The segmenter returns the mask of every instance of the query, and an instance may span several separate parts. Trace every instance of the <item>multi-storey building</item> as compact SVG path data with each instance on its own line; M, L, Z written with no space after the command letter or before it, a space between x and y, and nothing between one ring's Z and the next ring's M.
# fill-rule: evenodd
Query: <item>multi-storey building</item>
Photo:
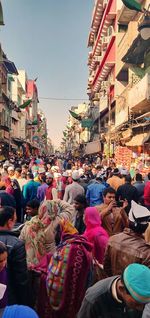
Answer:
M93 130L91 133L91 139L101 139L103 147L103 140L106 140L108 145L110 141L109 131L112 126L115 122L115 90L114 86L115 82L115 69L116 53L116 49L117 15L117 9L118 1L114 0L96 0L93 12L91 25L91 29L89 35L88 41L88 45L91 49L88 59L89 70L88 87L87 92L91 101L92 113L99 111L98 115L93 126Z
M12 119L11 115L15 107L15 105L12 100L11 97L11 89L12 75L14 74L18 74L17 70L13 62L9 61L3 51L1 51L0 73L0 152L2 156L8 156L9 150L11 150L11 127Z
M89 53L88 60L89 71L88 86L87 92L89 96L91 107L91 116L99 111L99 115L96 115L93 127L91 131L91 140L98 139L102 142L102 148L108 156L114 151L115 146L119 144L127 146L132 150L136 152L148 152L149 144L149 120L148 122L150 108L149 97L150 82L149 67L150 69L149 54L150 40L144 41L139 34L138 26L144 14L129 9L123 5L122 1L110 0L96 0L92 16L91 28L88 40L88 46L92 49ZM143 5L148 8L148 1Z
M147 40L143 40L138 30L138 26L141 22L143 18L143 14L129 9L122 5L121 9L118 13L118 23L120 30L117 46L116 75L116 115L115 120L116 134L123 145L125 145L131 149L137 156L146 159L150 153L150 61L149 56L150 38ZM148 8L148 1L144 2L144 6Z

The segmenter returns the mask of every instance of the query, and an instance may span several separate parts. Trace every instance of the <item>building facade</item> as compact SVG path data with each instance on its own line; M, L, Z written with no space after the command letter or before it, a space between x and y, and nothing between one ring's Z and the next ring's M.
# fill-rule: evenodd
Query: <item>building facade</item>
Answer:
M129 9L123 5L122 1L110 0L96 0L93 11L91 26L88 39L88 46L90 50L88 57L88 62L89 72L87 93L89 97L91 112L91 116L95 116L93 126L91 130L91 140L100 140L103 152L109 157L115 152L116 147L120 145L128 148L135 152L138 157L143 155L144 152L147 158L150 152L150 134L150 130L149 126L150 120L150 73L150 62L149 55L150 39L143 42L138 30L138 26L143 18L143 14ZM148 1L143 5L148 8Z

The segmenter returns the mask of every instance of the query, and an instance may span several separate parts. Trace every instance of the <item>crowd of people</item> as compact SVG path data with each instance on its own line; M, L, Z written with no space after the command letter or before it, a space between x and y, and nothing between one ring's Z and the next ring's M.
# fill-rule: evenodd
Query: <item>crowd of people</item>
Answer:
M119 318L123 317L150 318L150 172L143 176L139 168L131 171L125 167L118 167L113 156L109 161L101 155L77 158L68 155L68 158L58 157L18 158L14 156L0 164L0 318L61 318Z

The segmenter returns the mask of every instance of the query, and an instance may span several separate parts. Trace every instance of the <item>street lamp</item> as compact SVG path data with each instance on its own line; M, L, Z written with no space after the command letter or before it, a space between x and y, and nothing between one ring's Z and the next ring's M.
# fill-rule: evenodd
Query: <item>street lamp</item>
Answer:
M142 23L139 25L138 30L139 31L141 36L143 40L148 40L150 37L150 13L147 11L144 16Z

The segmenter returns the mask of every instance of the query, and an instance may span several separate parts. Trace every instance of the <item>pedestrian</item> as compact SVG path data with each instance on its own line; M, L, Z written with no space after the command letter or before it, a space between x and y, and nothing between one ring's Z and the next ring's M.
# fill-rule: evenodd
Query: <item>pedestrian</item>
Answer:
M103 264L104 255L105 251L109 236L108 235L104 228L102 227L101 223L101 219L100 215L97 210L96 207L89 207L85 209L85 213L84 220L86 227L86 229L83 235L89 240L89 242L93 244L93 257L101 264Z
M72 180L73 180L72 184L66 186L63 200L71 204L73 204L76 196L80 194L80 195L84 195L85 192L84 189L79 183L80 176L78 171L74 171L72 174Z
M54 180L54 177L52 173L47 173L46 176L46 183L48 187L46 188L45 193L45 199L48 200L56 200L58 198L57 193L56 184Z
M23 197L25 205L26 205L27 202L36 198L37 198L37 190L38 188L41 184L38 182L34 181L34 177L33 174L28 172L27 176L27 180L28 182L24 185L23 190Z
M6 245L8 253L8 262L7 266L8 272L8 305L15 304L28 304L28 296L27 292L28 288L28 275L27 270L26 255L24 243L19 239L15 236L12 230L16 222L16 213L14 208L9 206L4 206L0 208L0 241ZM4 196L3 199L3 204L11 202L12 199L8 197L5 197L6 202L4 202ZM2 200L1 203L2 206Z
M150 210L150 173L148 173L148 180L145 185L144 192L144 203L146 207Z
M32 217L36 216L38 213L38 211L40 204L39 200L35 199L32 200L27 202L26 206L26 210L25 221L30 221Z
M8 283L7 268L7 260L8 254L6 245L2 242L0 242L0 311L7 306L8 302L8 292L7 287Z
M60 243L56 249L56 251L51 258L49 264L47 272L47 289L49 301L50 305L52 309L52 317L59 318L76 318L77 313L81 305L85 292L89 285L89 278L91 273L92 263L92 244L89 243L85 237L79 235L76 229L72 225L69 221L63 220L60 224L61 239Z
M7 193L14 196L14 191L10 177L6 176L7 177L3 177L3 179L2 179L4 183L5 187L5 189L6 193Z
M117 191L118 187L122 185L124 183L123 179L120 178L120 173L118 168L115 168L113 172L113 173L112 177L108 178L107 182L109 185L111 187L115 190Z
M129 228L125 228L122 233L117 234L111 237L108 242L104 262L104 269L107 275L110 276L117 275L121 274L125 267L131 263L140 263L149 267L150 267L150 245L146 243L144 238L144 234L147 228L150 217L150 212L147 208L143 207L132 201L131 209L129 213Z
M37 191L37 199L41 202L45 199L46 191L47 187L48 189L48 184L46 182L46 177L47 176L44 175L40 176L40 180L41 184L38 188Z
M101 204L103 201L103 191L104 191L106 187L102 184L102 178L98 176L97 175L95 182L92 183L88 185L86 195L87 202L89 206L95 206Z
M80 195L80 194L76 196L74 200L74 205L76 212L74 221L74 225L76 229L77 229L79 234L83 234L85 230L86 227L84 221L83 222L85 207L86 209L87 204L85 195Z
M115 276L102 280L98 282L87 290L86 294L79 312L76 318L124 318L122 317L131 318L142 318L142 313L144 309L145 304L150 303L150 269L144 265L133 263L126 267L123 272L122 276Z
M10 165L12 166L9 166L7 170L8 172L8 176L10 179L14 179L15 171L15 170L14 166Z
M132 180L130 175L126 175L128 176L125 176L125 184L121 185L117 190L116 197L117 201L124 200L122 201L126 200L128 201L128 205L125 209L126 213L128 214L130 210L131 206L131 202L132 200L138 203L138 192L136 188L131 183Z
M144 193L145 183L144 183L142 178L142 174L138 173L137 173L135 177L135 181L136 180L134 184L133 182L134 188L135 186L138 192L138 198L139 204L140 202L143 206L144 202Z
M122 207L118 207L117 204L115 197L116 197L116 192L113 188L109 187L103 191L103 199L104 203L101 204L96 206L96 207L100 214L101 215L102 225L105 229L107 232L109 236L122 232L125 227L128 227L128 219L125 211L125 207L128 205L127 201L122 202Z
M59 200L45 200L40 206L38 211L38 215L32 217L30 221L26 222L20 234L20 238L25 244L27 255L27 260L28 268L31 269L38 267L42 259L49 253L54 253L56 248L55 239L55 231L58 225L62 219L67 219L72 222L74 214L74 207L67 203L63 201L58 199Z

